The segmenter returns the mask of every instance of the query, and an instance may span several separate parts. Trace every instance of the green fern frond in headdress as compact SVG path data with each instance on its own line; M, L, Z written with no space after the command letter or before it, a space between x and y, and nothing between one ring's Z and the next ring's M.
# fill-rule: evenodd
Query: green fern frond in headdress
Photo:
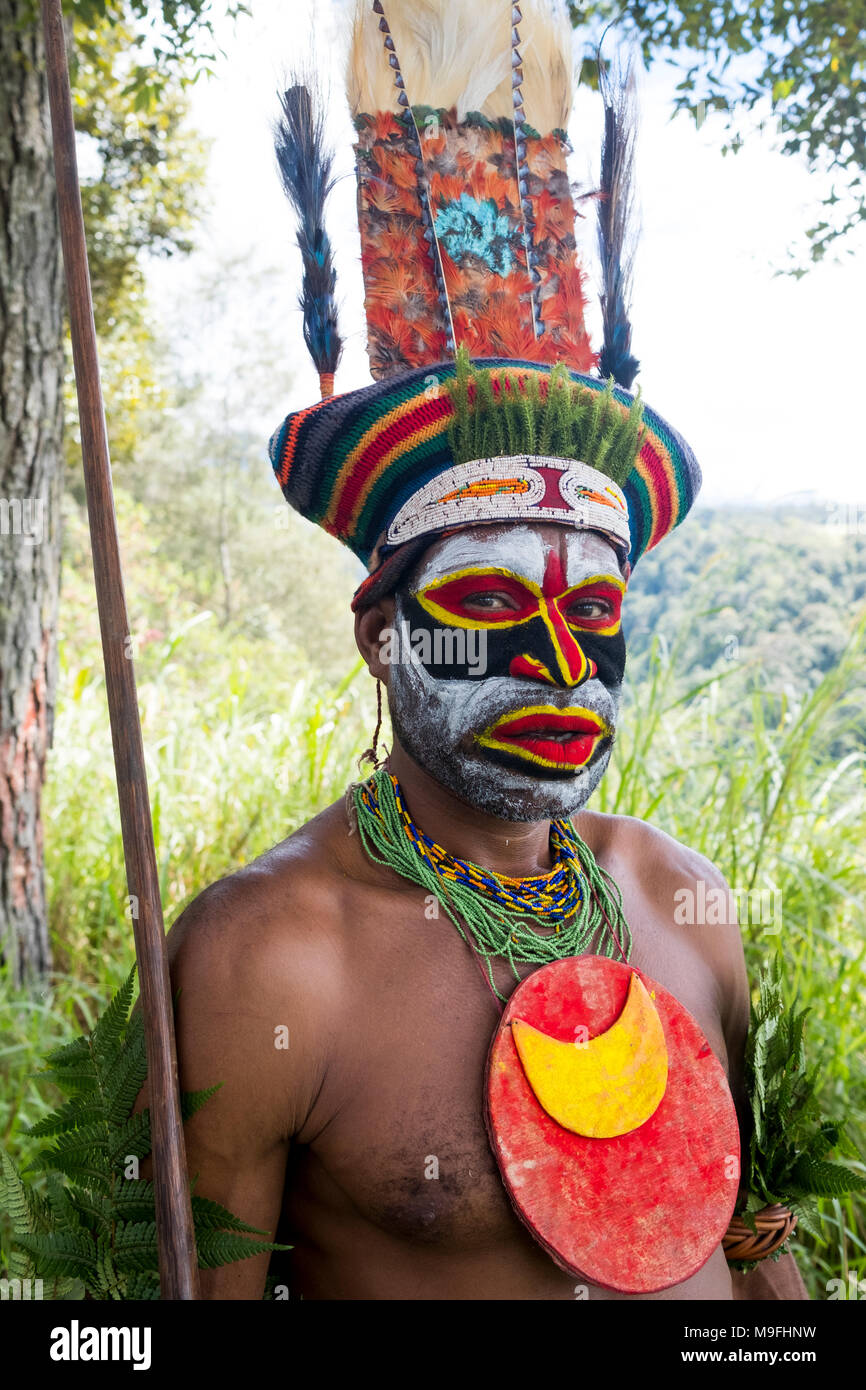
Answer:
M615 397L612 377L603 389L594 389L573 380L565 364L557 364L545 377L518 369L473 367L466 348L458 349L455 378L445 382L455 410L449 438L455 464L477 459L516 455L535 455L579 460L589 465L622 487L634 467L643 439L643 408L639 391L629 407Z

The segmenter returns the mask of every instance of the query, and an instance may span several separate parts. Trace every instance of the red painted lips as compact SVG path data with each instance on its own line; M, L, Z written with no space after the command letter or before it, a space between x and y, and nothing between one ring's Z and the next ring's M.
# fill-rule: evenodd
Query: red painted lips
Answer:
M580 767L590 759L599 739L610 735L611 730L604 720L592 711L581 707L561 710L551 706L537 706L503 717L482 734L478 742L487 747L515 754L537 764L554 768Z

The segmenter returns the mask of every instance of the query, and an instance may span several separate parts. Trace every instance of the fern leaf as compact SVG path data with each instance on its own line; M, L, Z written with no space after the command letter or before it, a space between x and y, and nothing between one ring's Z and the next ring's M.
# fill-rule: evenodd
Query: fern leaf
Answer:
M68 1202L76 1220L97 1237L102 1236L110 1230L114 1215L113 1207L110 1197L104 1192L95 1191L91 1189L69 1188L67 1195Z
M207 1230L230 1231L243 1232L260 1235L267 1233L246 1223L217 1202L193 1194L191 1200L192 1210L196 1232Z
M104 1157L100 1153L92 1151L88 1154L47 1152L29 1165L28 1169L37 1172L49 1172L54 1170L63 1174L77 1187L94 1190L107 1194L111 1191L111 1175L104 1163Z
M53 1068L61 1068L83 1064L91 1061L91 1051L89 1035L79 1035L70 1042L55 1049L46 1056L45 1061L46 1065Z
M180 1106L182 1118L184 1123L194 1115L221 1087L223 1083L216 1084L201 1090L181 1093Z
M107 1240L103 1238L98 1243L98 1251L95 1266L94 1282L99 1291L100 1297L113 1300L121 1300L125 1298L126 1292L126 1282L123 1274L118 1271L110 1246Z
M813 1194L818 1196L839 1197L855 1191L859 1192L866 1191L866 1179L842 1165L815 1158L810 1154L801 1154L793 1168L792 1176L803 1196Z
M39 1071L36 1075L38 1079L55 1085L65 1094L83 1094L97 1090L97 1078L95 1066L91 1063L90 1065L79 1065L67 1067L49 1068Z
M862 1162L862 1155L860 1150L846 1127L840 1124L837 1145L838 1151L841 1156L853 1159Z
M12 1245L9 1249L4 1252L0 1249L0 1267L4 1267L4 1272L10 1279L15 1278L23 1280L36 1278L41 1276L37 1268L35 1259L33 1255L16 1245Z
M34 1232L38 1226L38 1213L32 1197L12 1160L4 1150L0 1150L0 1208L8 1214L12 1224L12 1230L15 1235Z
M128 1156L145 1157L151 1150L150 1111L131 1113L148 1071L141 1013L129 1017L133 994L133 970L90 1033L52 1052L40 1077L57 1085L70 1099L30 1127L36 1139L48 1140L27 1169L47 1174L47 1198L42 1197L24 1181L5 1154L0 1169L0 1200L19 1229L7 1258L11 1273L43 1278L55 1298L88 1296L100 1299L155 1299L159 1297L158 1261L153 1186L149 1181L123 1179L120 1172ZM255 1238L268 1234L244 1222L218 1203L193 1195L193 1212L201 1266L206 1269L290 1247ZM181 1096L184 1120L196 1113L220 1089L219 1084Z
M88 1235L74 1231L56 1230L49 1233L23 1234L17 1237L17 1243L34 1256L38 1276L76 1278L86 1279L94 1271L96 1262L93 1242Z
M841 1134L839 1125L830 1121L826 1121L821 1124L817 1133L810 1146L811 1156L815 1159L821 1159L838 1147L840 1142Z
M156 1225L155 1221L147 1222L119 1223L115 1232L113 1252L113 1260L118 1272L124 1274L151 1273L158 1268L158 1251Z
M91 1035L93 1052L97 1067L103 1071L119 1053L132 1004L136 969L134 964L125 981L114 995L98 1020Z
M122 1168L127 1158L133 1156L143 1159L151 1150L150 1119L149 1108L130 1116L126 1123L111 1132L108 1161L113 1171Z
M80 1301L84 1299L86 1292L86 1286L80 1278L54 1276L43 1282L43 1300L48 1301Z
M45 1137L64 1132L79 1127L99 1122L104 1124L107 1117L105 1107L101 1100L95 1098L88 1100L81 1096L76 1096L58 1109L48 1114L28 1128L25 1133L33 1137Z
M133 1274L127 1282L127 1299L136 1301L156 1300L160 1298L159 1276L151 1271Z
M199 1268L210 1269L267 1252L290 1249L290 1247L269 1242L255 1241L236 1233L204 1230L196 1236Z
M147 1248L152 1250L155 1257L157 1250L157 1228L155 1220L140 1222L118 1222L115 1229L114 1246L115 1251Z
M42 1156L49 1158L63 1154L102 1153L106 1148L108 1136L108 1125L103 1121L88 1124L59 1133L55 1136L53 1145L42 1150Z
M146 1049L141 1016L137 1014L129 1025L122 1050L105 1079L104 1092L110 1122L115 1125L122 1123L129 1115L145 1081L147 1073Z
M766 1073L768 1079L779 1077L783 1072L790 1048L789 1030L787 1026L787 1020L783 1018L779 1021L779 1025L769 1042L766 1057Z
M823 1239L820 1214L816 1203L804 1197L792 1197L788 1199L789 1208L798 1220L798 1227L808 1232L820 1240Z
M112 1191L112 1209L113 1219L126 1222L148 1221L154 1219L154 1200L153 1185L151 1181L117 1178Z
M51 1226L55 1226L59 1223L76 1225L80 1224L81 1217L74 1200L73 1192L61 1179L59 1174L52 1171L47 1174L46 1182L48 1214Z

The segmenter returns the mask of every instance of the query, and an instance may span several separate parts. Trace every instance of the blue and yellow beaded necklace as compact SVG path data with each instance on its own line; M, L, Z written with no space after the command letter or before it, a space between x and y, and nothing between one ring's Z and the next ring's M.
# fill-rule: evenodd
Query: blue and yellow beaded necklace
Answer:
M586 952L592 946L596 954L630 958L631 935L623 914L620 891L598 865L568 819L551 822L550 846L554 864L547 874L516 880L451 856L415 825L406 808L399 783L384 767L352 789L360 836L368 857L432 892L462 936L484 961L493 991L502 999L493 982L491 960L503 956L519 980L518 962L541 964Z

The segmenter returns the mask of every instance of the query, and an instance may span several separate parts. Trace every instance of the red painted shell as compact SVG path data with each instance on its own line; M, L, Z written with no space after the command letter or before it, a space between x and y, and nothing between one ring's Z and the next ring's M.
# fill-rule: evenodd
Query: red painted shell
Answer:
M633 967L595 955L556 961L536 971L514 991L491 1045L487 1074L486 1117L490 1141L507 1191L521 1219L561 1268L588 1281L624 1293L649 1293L672 1287L695 1274L720 1244L733 1212L739 1180L739 1134L735 1109L723 1069L692 1016L667 990L638 971L659 1012L668 1051L669 1072L666 1091L655 1113L634 1132L611 1139L584 1138L562 1128L543 1111L526 1078L510 1030L515 1015L562 1042L574 1042L576 1026L586 1025L592 1038L607 1030L621 1014Z

